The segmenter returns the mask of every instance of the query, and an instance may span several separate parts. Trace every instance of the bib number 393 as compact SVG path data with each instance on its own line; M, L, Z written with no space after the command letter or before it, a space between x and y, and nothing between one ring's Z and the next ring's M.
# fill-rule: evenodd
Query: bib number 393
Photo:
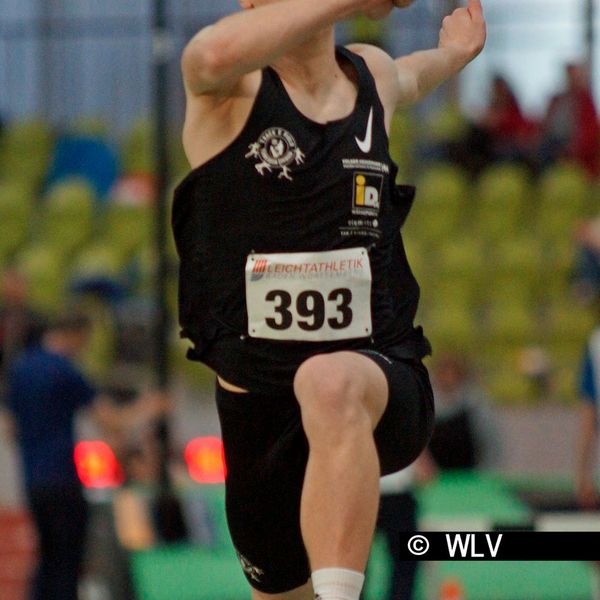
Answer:
M372 333L371 310L371 272L368 254L364 247L332 251L310 253L252 254L247 259L245 273L248 320L248 334L252 337L277 340L304 341L330 341L366 337Z

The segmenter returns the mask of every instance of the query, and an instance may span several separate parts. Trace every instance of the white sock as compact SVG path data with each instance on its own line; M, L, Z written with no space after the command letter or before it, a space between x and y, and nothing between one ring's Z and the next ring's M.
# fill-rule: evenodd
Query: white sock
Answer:
M313 587L315 594L315 600L359 600L365 577L363 573L343 568L327 568L315 571L311 574Z

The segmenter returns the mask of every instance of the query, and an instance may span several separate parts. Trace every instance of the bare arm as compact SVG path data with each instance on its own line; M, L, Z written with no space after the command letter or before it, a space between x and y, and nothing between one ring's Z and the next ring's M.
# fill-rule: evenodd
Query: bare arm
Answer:
M598 413L597 408L592 404L587 402L582 406L580 427L578 439L576 473L576 493L578 501L583 508L590 509L598 507L598 493L595 487L594 477L595 469L596 447L598 436Z
M166 413L170 410L170 398L165 394L158 392L148 392L139 396L134 402L122 406L116 405L108 396L99 396L94 402L91 408L92 417L104 432L108 434L118 434L139 424L149 422Z
M187 90L194 95L217 93L221 90L232 89L242 76L262 68L309 39L317 31L360 12L384 15L392 8L392 0L282 0L230 15L198 33L187 46L182 57L182 68ZM249 0L244 0L244 4L250 6Z
M418 101L461 70L480 53L484 46L486 38L486 27L482 9L481 0L468 0L468 7L459 8L444 19L440 35L438 48L414 53L395 60L400 86L398 105L408 105Z

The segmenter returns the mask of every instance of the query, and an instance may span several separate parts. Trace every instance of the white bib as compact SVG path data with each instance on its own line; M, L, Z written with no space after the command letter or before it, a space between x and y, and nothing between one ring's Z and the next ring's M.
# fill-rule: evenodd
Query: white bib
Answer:
M306 253L253 254L248 256L245 269L246 297L248 316L248 333L250 337L277 340L302 341L333 341L371 336L372 329L371 304L371 268L368 253L364 247L330 251Z

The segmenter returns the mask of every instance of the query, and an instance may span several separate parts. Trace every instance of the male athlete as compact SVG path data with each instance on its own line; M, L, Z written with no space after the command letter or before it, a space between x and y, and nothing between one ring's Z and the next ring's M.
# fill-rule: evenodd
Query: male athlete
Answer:
M179 305L182 334L195 344L190 356L211 366L218 374L217 401L228 468L226 503L230 532L255 600L358 600L377 516L380 476L410 465L426 444L432 428L433 401L427 372L420 360L430 351L421 329L413 326L419 291L406 260L399 229L412 203L412 188L395 186L396 168L389 157L387 134L395 108L413 103L459 71L481 51L485 40L485 25L480 0L473 0L444 19L438 48L394 60L379 49L366 45L334 46L334 23L361 13L377 19L392 11L392 0L241 0L243 9L198 32L184 51L182 65L188 103L183 142L193 170L174 193L173 228L181 261ZM412 0L397 0L396 6L408 6Z

